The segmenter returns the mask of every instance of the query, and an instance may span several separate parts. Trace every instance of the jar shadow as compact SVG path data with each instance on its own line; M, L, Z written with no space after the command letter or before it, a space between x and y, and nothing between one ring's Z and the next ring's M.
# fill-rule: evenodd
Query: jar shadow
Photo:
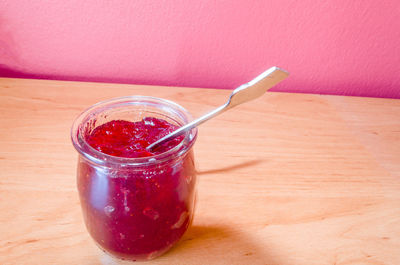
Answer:
M276 257L264 247L259 245L254 237L237 229L224 225L212 225L208 226L192 225L179 243L161 258L165 261L171 262L171 264L178 264L183 261L187 264L214 264L218 263L229 264L285 264L281 261L276 260Z

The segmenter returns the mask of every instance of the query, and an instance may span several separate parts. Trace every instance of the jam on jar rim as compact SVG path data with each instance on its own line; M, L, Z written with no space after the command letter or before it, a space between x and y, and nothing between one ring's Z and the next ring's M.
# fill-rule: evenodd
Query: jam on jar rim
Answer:
M88 123L90 118L106 110L119 107L137 105L158 107L164 111L168 109L171 113L168 115L177 115L183 120L183 124L179 124L181 126L189 122L192 118L189 112L183 107L172 101L156 97L135 95L136 96L129 96L114 98L96 103L82 112L74 121L71 130L71 139L76 150L89 162L98 165L109 167L147 166L173 160L182 156L192 148L197 136L197 128L195 128L185 134L185 136L180 143L167 151L162 153L147 157L132 158L112 156L99 151L88 144L84 136L85 132L83 131L84 125ZM163 113L162 115L167 116L168 114Z

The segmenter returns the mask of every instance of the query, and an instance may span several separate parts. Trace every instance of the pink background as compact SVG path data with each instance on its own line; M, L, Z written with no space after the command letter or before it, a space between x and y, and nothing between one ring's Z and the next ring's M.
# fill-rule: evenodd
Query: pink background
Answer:
M284 91L371 96L400 98L400 0L377 0L330 0L324 1L312 0L292 1L278 0L263 1L207 0L198 1L122 0L78 0L58 1L0 0L0 76L99 81L108 82L222 88L233 88L245 82L271 66L278 65L290 71L291 77L277 87L275 91Z

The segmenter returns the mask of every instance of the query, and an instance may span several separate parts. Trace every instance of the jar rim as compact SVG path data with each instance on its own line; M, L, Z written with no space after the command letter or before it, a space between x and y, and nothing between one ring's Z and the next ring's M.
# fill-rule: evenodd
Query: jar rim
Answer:
M103 111L117 107L147 102L150 103L161 104L163 108L168 108L183 118L183 125L192 120L192 116L185 108L174 102L166 99L149 96L135 95L133 96L128 96L113 98L99 102L91 106L78 115L75 119L71 128L71 138L73 145L78 152L90 162L94 164L105 166L132 167L130 166L138 167L147 166L161 163L182 156L190 150L194 143L197 137L197 128L194 128L184 134L184 137L180 143L165 152L147 157L132 158L124 157L119 157L106 154L97 150L87 143L80 130L81 126L87 122L90 116Z

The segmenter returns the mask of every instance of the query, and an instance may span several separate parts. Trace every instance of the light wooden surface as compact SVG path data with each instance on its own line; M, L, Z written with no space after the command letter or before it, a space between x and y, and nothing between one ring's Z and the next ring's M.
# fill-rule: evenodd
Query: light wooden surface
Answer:
M279 93L269 93L260 99L232 110L201 126L195 150L199 174L198 192L199 196L194 223L179 244L165 255L147 264L344 264L400 264L400 100ZM137 94L157 96L175 101L188 109L196 117L224 103L231 91L221 90L141 86L16 79L0 79L0 264L118 264L99 251L90 238L84 227L76 189L75 179L77 154L71 145L69 132L73 119L83 110L96 102L114 97Z

